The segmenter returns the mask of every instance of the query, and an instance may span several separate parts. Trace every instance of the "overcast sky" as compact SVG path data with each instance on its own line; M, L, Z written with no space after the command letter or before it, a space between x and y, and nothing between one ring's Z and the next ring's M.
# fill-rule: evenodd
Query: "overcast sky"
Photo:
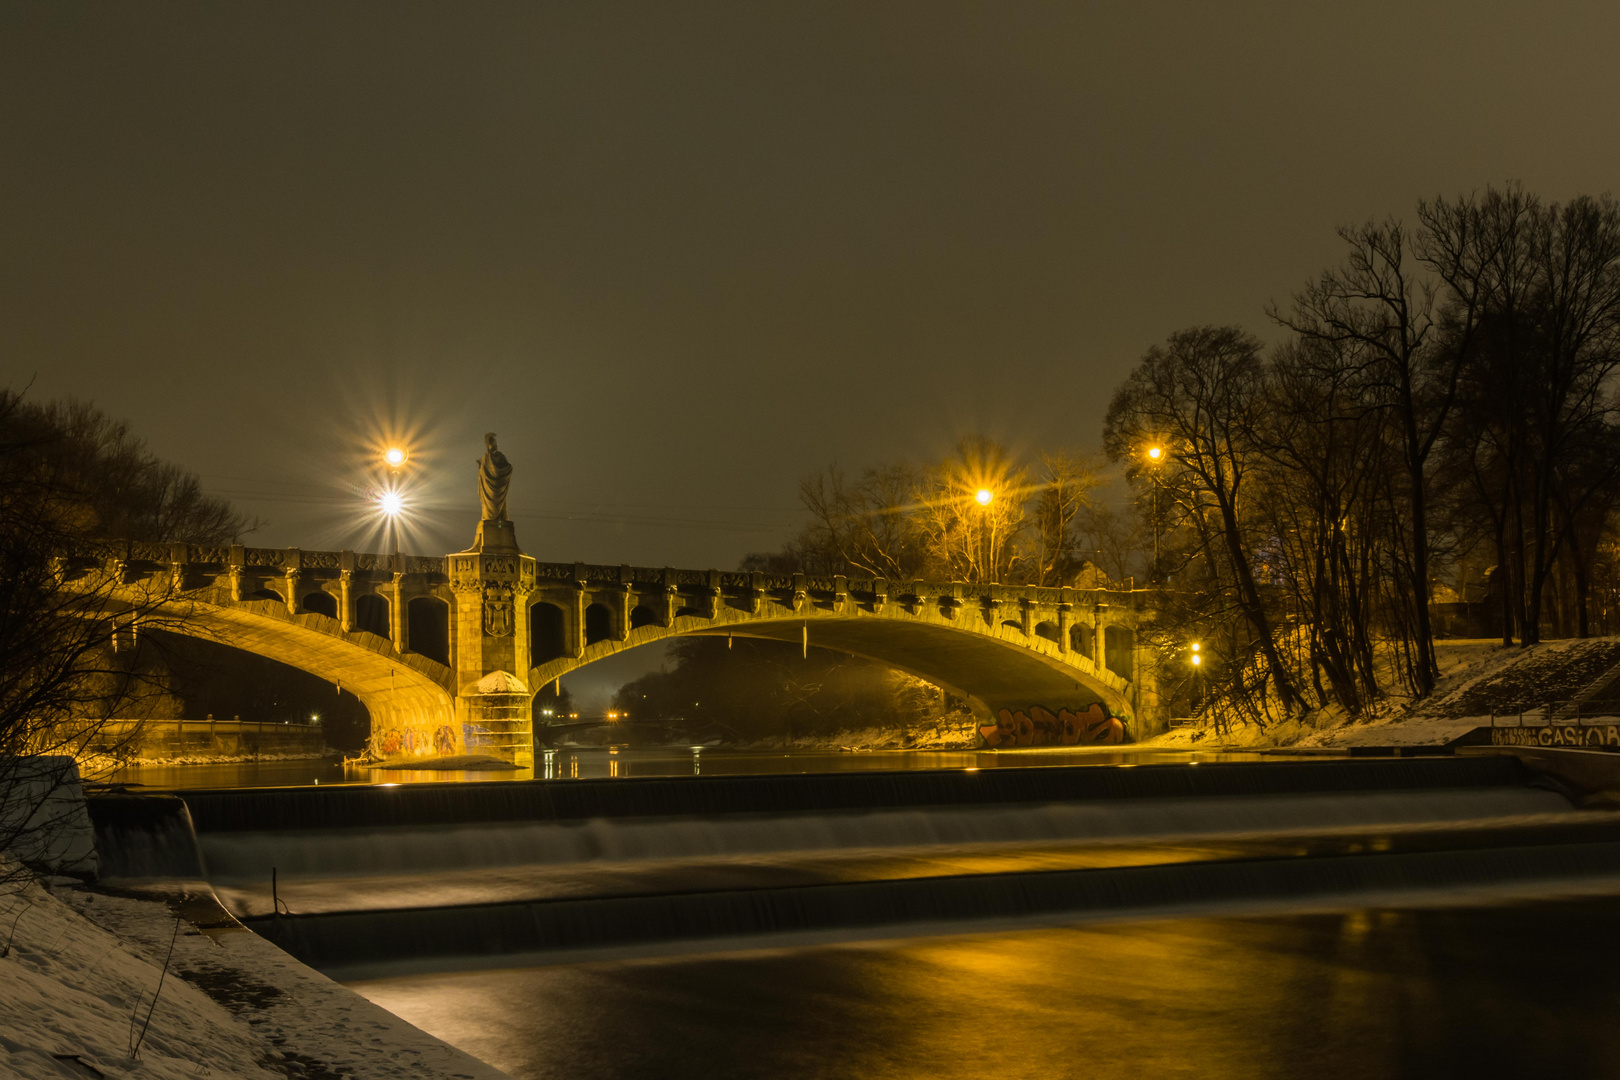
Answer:
M1620 167L1620 4L1490 3L816 3L77 4L0 2L0 384L91 399L268 524L251 542L316 548L366 545L365 450L394 428L410 432L420 551L459 549L470 542L477 503L473 464L491 430L515 466L511 506L523 547L541 559L728 567L790 534L798 477L822 467L941 457L961 434L980 431L1022 449L1095 445L1109 394L1144 348L1187 324L1233 321L1268 334L1262 311L1339 256L1334 226L1410 210L1417 199L1515 179L1550 198L1613 190Z

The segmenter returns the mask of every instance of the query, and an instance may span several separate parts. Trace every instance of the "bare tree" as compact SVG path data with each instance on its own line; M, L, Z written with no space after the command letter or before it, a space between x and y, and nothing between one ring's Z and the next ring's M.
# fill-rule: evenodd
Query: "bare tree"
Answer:
M1017 582L1025 579L1025 565L1033 561L1019 546L1029 522L1027 501L1032 493L1028 469L1016 463L1002 444L979 435L961 439L952 455L923 474L917 495L917 520L932 572L967 582Z
M915 577L926 559L924 542L912 513L921 478L913 468L902 464L864 470L859 480L851 483L837 465L800 482L800 500L813 519L795 543L801 560L829 573L852 573L899 579Z
M1488 518L1503 583L1503 633L1510 641L1514 628L1525 645L1540 640L1544 592L1562 551L1581 561L1570 534L1590 500L1599 499L1613 478L1605 468L1592 469L1588 446L1603 443L1615 409L1613 377L1620 364L1620 207L1613 199L1580 197L1562 205L1545 203L1514 186L1452 201L1436 200L1421 207L1426 226L1425 256L1450 288L1448 349L1459 366L1466 422L1457 426L1454 453L1467 462L1480 508Z
M1355 347L1360 353L1366 385L1379 406L1389 410L1402 455L1403 483L1395 494L1403 505L1406 531L1397 567L1403 580L1395 595L1409 597L1408 611L1415 654L1412 672L1419 697L1431 693L1437 674L1429 609L1431 594L1429 461L1455 401L1460 361L1457 350L1441 348L1436 311L1440 288L1421 260L1409 259L1410 245L1405 226L1393 219L1338 231L1350 249L1342 266L1327 271L1295 296L1291 312L1271 309L1271 318L1308 339Z
M1292 674L1279 649L1277 630L1254 573L1258 557L1245 533L1251 477L1263 457L1253 438L1266 397L1266 376L1258 340L1236 327L1198 327L1173 334L1164 346L1150 349L1113 397L1105 424L1105 449L1114 460L1128 463L1128 474L1138 483L1145 482L1138 449L1151 443L1162 448L1165 459L1153 467L1168 471L1166 482L1182 491L1180 513L1195 537L1213 579L1225 582L1227 594L1251 630L1253 647L1264 660L1264 677L1269 679L1284 710L1291 712L1305 707Z
M1101 483L1098 467L1087 455L1070 451L1042 452L1040 459L1040 484L1034 510L1033 582L1042 586L1070 585L1086 560L1078 549L1080 524L1091 504L1091 494Z
M163 690L160 671L140 663L134 645L153 631L176 629L188 617L166 582L138 585L125 582L109 529L130 528L144 531L128 539L221 541L245 523L225 505L201 496L194 479L157 461L119 427L88 407L36 408L13 391L0 392L0 806L0 848L11 848L39 825L34 813L47 802L107 719Z

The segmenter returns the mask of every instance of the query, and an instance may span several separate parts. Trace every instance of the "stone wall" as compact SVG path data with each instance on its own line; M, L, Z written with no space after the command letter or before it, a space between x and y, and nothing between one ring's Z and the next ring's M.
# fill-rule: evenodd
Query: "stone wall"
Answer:
M331 752L326 745L324 731L319 725L224 720L219 721L149 720L114 720L104 723L90 740L87 749L117 757L156 760L203 757L287 756L296 754L319 757Z

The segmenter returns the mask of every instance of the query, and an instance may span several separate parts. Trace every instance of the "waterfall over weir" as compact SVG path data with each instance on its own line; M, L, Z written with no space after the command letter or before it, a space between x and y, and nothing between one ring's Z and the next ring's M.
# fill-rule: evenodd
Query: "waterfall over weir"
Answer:
M1049 767L802 774L642 778L181 791L199 832L262 831L517 821L566 821L598 818L691 817L746 813L798 813L1014 803L1030 804L1092 800L1391 791L1522 786L1528 775L1518 761L1504 757L1345 761L1295 761L1113 767Z
M1262 835L1283 831L1293 835L1379 826L1446 823L1567 812L1570 804L1555 792L1504 787L1356 793L1122 800L786 814L748 814L689 817L623 818L320 830L202 833L199 842L214 885L237 888L268 880L271 866L286 880L473 873L484 868L558 868L589 863L732 860L743 858L947 848L981 850L997 847Z
M653 952L835 937L899 936L1194 910L1353 902L1355 897L1520 893L1554 881L1557 889L1620 889L1620 816L1578 811L1509 757L935 771L183 792L189 823L175 813L108 800L96 816L99 841L129 846L111 862L129 877L171 875L198 862L220 898L244 922L308 962L335 972L376 972L379 965L483 966L589 953Z

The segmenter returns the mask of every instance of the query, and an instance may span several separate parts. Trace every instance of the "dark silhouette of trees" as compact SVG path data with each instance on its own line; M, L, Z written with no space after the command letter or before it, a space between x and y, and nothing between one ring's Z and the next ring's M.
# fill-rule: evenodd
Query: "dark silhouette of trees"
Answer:
M940 690L875 661L812 647L806 656L799 646L747 638L687 637L670 641L667 668L624 684L614 697L614 708L641 719L679 720L694 738L716 736L732 740L813 738L861 728L907 728L954 710Z
M795 538L777 552L752 554L743 560L743 569L882 577L897 581L919 578L1054 586L1073 583L1089 562L1085 535L1095 523L1092 493L1101 482L1097 465L1083 453L1068 451L1043 452L1034 468L1014 460L1004 446L982 436L962 438L949 458L924 467L903 463L866 469L853 481L838 465L801 481L799 495L810 519ZM980 501L980 491L989 493L989 502Z
M1584 552L1591 551L1603 517L1614 482L1615 412L1613 377L1620 362L1620 207L1610 198L1579 197L1566 204L1546 204L1515 186L1461 199L1424 204L1437 266L1449 289L1447 350L1459 370L1460 416L1448 448L1472 483L1473 505L1483 516L1498 559L1504 641L1539 642L1545 593L1557 559L1566 552L1575 567L1577 606L1585 609L1588 586Z
M1207 580L1247 623L1246 645L1264 658L1266 674L1284 711L1293 712L1304 706L1291 669L1280 654L1275 621L1256 575L1252 493L1263 454L1254 434L1261 424L1266 402L1266 372L1258 340L1235 327L1199 327L1173 334L1164 346L1152 347L1113 397L1105 422L1104 447L1111 457L1127 465L1127 475L1138 483L1159 485L1177 494L1177 523L1190 533ZM1150 446L1161 449L1161 458L1147 465L1143 450ZM1147 469L1160 471L1148 478Z
M1421 699L1434 691L1436 597L1463 604L1488 589L1506 643L1535 644L1546 632L1584 634L1620 621L1620 413L1620 204L1608 196L1551 203L1512 185L1420 201L1410 222L1395 218L1339 229L1344 257L1267 315L1287 336L1270 348L1237 327L1194 327L1148 350L1111 400L1103 447L1137 493L1134 508L1093 498L1099 470L1080 456L1047 453L1031 468L986 438L965 439L944 463L868 471L853 485L834 469L800 490L814 522L775 564L831 572L1055 585L1079 583L1093 565L1122 580L1147 562L1160 618L1141 633L1169 651L1203 642L1205 686L1230 714L1258 721L1329 705L1355 716L1392 688ZM980 487L995 493L988 506L972 498Z
M1395 678L1420 699L1435 686L1433 601L1446 576L1490 549L1505 642L1536 643L1549 623L1549 595L1558 597L1557 623L1578 634L1589 632L1594 577L1604 578L1604 619L1617 596L1612 515L1620 496L1620 428L1614 379L1620 364L1620 206L1605 196L1549 205L1513 186L1464 197L1421 202L1413 229L1395 219L1340 230L1346 257L1269 315L1291 335L1269 351L1238 328L1201 327L1179 332L1146 354L1114 396L1104 446L1144 497L1151 491L1166 538L1160 569L1169 588L1162 608L1181 637L1201 636L1220 643L1226 695L1259 718L1268 713L1255 702L1270 692L1285 713L1314 702L1358 713Z
M0 391L0 796L9 809L0 825L0 849L15 843L29 816L18 811L45 801L66 770L44 774L30 756L58 755L70 758L84 749L100 722L166 693L160 670L142 660L138 647L186 616L161 587L133 596L109 574L83 568L107 555L105 540L226 542L249 523L225 504L202 495L196 478L158 460L124 428L87 405L36 406L14 391Z

